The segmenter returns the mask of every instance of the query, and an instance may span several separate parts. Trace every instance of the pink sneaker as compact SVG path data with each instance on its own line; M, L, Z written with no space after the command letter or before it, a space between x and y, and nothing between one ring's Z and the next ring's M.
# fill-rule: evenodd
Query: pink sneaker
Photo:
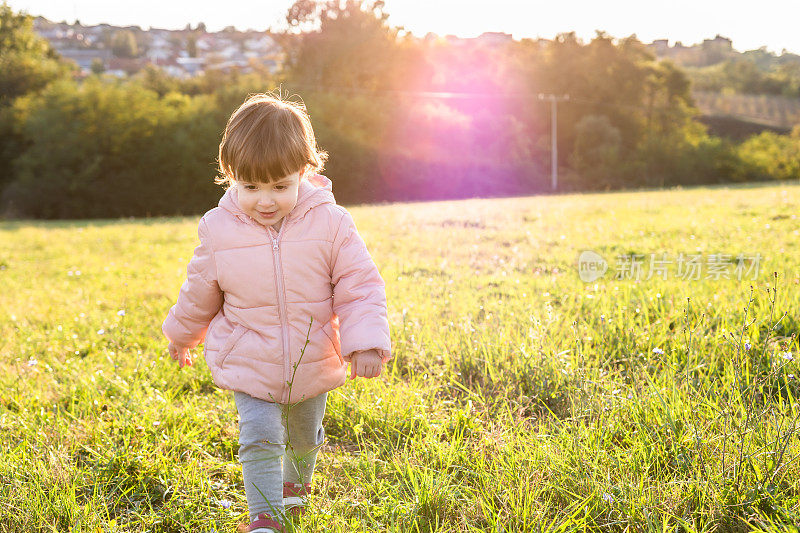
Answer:
M256 520L249 524L240 524L237 528L238 533L284 533L284 527L267 513L263 513L258 515Z
M284 482L283 489L284 506L285 510L295 516L302 514L305 510L307 496L311 493L311 485L307 483L307 484Z

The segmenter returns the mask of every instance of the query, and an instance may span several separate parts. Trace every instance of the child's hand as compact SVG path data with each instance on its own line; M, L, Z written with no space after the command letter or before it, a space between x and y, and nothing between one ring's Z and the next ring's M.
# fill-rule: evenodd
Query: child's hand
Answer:
M375 350L367 350L354 353L351 358L351 380L357 376L367 378L371 378L379 376L382 370L383 363L380 354Z
M174 343L170 342L168 346L168 350L171 357L175 360L179 362L180 368L182 368L185 366L191 366L193 363L193 357L189 350L189 348L187 347L175 345Z

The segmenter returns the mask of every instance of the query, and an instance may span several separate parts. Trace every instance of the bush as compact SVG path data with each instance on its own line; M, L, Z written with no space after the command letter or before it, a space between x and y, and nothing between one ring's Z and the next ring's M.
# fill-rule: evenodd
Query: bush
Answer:
M30 146L14 161L15 179L4 192L4 204L18 213L37 218L82 218L195 213L216 202L221 191L212 181L215 174L214 160L220 133L224 126L213 95L192 97L171 93L159 100L157 93L128 84L107 83L97 79L88 79L81 87L70 81L58 82L39 94L19 98L15 104L18 128Z
M747 140L740 145L738 153L742 163L737 174L741 179L800 179L800 133L796 128L791 136L780 135L770 132L764 132Z

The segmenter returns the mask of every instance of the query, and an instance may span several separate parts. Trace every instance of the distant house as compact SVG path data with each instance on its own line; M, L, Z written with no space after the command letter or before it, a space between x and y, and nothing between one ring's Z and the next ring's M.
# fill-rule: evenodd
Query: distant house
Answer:
M160 42L158 43L152 42L145 55L149 61L155 63L166 60L173 57L174 53L171 46L167 43L165 44Z
M194 58L190 57L176 57L176 62L184 71L190 75L195 75L201 73L206 65L207 59L203 57L198 57Z
M491 46L498 46L506 44L513 42L513 36L510 34L499 32L484 32L479 36L475 39L479 42Z
M657 55L660 56L666 55L669 51L669 45L667 39L657 39L659 40L654 40L650 46L652 47Z
M272 72L277 71L283 60L282 49L269 33L256 31L238 32L233 28L228 31L213 33L182 30L170 30L151 27L146 31L136 26L121 27L104 24L92 26L53 22L38 16L34 20L34 30L50 42L51 46L67 60L75 61L85 76L90 72L93 65L99 60L108 74L124 77L138 71L148 64L156 65L172 76L182 77L193 76L211 68L225 70L238 69L246 71L262 65ZM127 29L134 32L143 52L141 58L131 59L115 58L105 43L114 32ZM196 38L197 57L188 57L187 40L190 35Z
M732 40L721 36L718 33L714 39L704 39L703 43L702 45L704 49L711 49L723 51L730 51L733 49L732 44Z
M198 39L196 45L199 52L209 52L217 49L219 45L216 38L210 35L204 35Z
M78 65L83 73L89 73L95 59L99 59L105 67L108 67L109 62L112 58L111 50L87 49L59 49L58 52L63 58L73 61Z
M444 39L448 44L456 46L461 46L467 44L468 40L451 34L449 34L444 37Z
M463 38L452 35L446 35L443 39L451 45L464 46L478 44L489 46L499 46L513 42L513 36L510 34L499 32L483 32L480 36L473 38Z
M272 52L277 48L277 43L269 35L263 35L257 38L254 37L249 39L244 42L244 47L247 52L250 52L264 54Z
M134 74L146 66L150 62L145 58L124 58L112 57L108 63L108 72L117 75L129 74L127 75Z
M234 44L228 44L228 45L214 51L215 54L225 58L230 61L244 60L245 58L239 46Z
M249 72L253 69L249 66L249 62L242 60L232 60L228 61L214 62L208 64L206 67L207 70L218 70L222 71L239 70L245 72Z

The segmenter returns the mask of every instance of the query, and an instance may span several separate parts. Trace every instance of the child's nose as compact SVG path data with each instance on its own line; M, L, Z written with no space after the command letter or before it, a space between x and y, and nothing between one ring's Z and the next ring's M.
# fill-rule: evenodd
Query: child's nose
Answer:
M262 194L259 200L258 204L267 207L265 206L270 206L274 204L273 200L269 194L265 193L266 194Z

